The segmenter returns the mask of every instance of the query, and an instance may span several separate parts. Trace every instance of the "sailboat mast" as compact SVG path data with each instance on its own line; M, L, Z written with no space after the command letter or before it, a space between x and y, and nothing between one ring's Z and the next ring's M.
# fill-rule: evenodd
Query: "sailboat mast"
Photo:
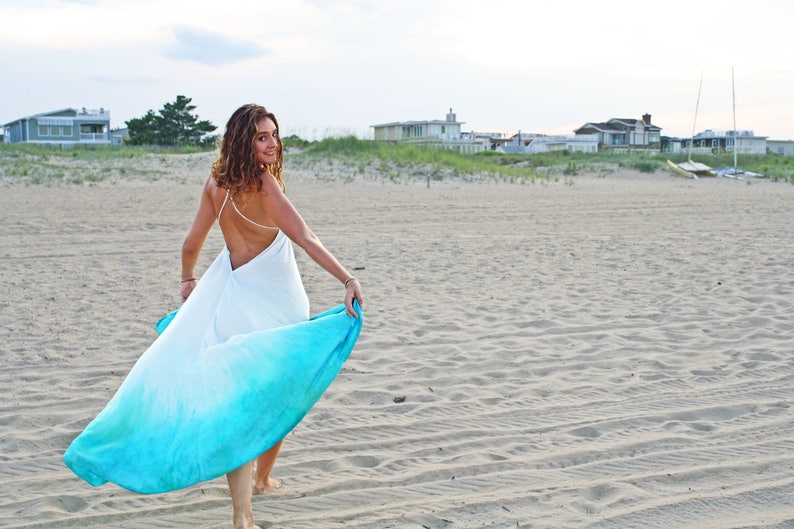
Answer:
M736 113L735 90L735 85L734 68L732 65L732 89L733 111L733 144L734 166L734 170L737 171L737 157L738 145L736 131Z
M693 120L693 124L691 137L689 145L688 156L688 161L691 162L691 157L692 147L694 142L694 138L696 125L697 115L699 107L699 103L701 95L703 76L703 72L701 72L701 75L699 87L695 111L695 115Z

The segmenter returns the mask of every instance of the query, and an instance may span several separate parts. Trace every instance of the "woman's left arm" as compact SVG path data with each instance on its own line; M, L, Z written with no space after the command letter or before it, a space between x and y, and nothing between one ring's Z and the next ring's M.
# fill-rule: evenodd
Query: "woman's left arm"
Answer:
M288 199L272 176L266 175L263 179L263 201L266 210L275 223L293 242L299 246L317 263L343 284L346 288L345 303L348 314L358 317L352 305L354 299L358 300L360 305L364 305L360 284L338 261L324 246L320 240L308 226L297 210Z

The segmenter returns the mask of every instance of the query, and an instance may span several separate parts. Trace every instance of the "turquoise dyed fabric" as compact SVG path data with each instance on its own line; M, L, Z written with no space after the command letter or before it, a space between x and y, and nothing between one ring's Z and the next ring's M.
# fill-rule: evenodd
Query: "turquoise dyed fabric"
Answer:
M201 278L192 294L180 308L156 324L160 335L141 356L107 406L73 442L64 455L64 462L79 476L95 486L109 481L136 492L155 493L178 489L225 474L251 460L278 442L299 422L329 386L350 353L360 333L363 315L356 304L360 318L348 316L342 305L309 319L309 304L295 260L292 243L280 232L272 244L249 262L233 270L228 249L224 248Z
M363 316L357 304L360 318L348 316L342 305L303 322L232 337L228 341L186 354L177 354L162 348L151 349L141 357L107 406L71 445L63 460L79 476L94 486L110 481L130 490L142 493L157 493L178 489L220 476L251 460L275 444L294 428L321 396L335 378L351 351L360 333Z

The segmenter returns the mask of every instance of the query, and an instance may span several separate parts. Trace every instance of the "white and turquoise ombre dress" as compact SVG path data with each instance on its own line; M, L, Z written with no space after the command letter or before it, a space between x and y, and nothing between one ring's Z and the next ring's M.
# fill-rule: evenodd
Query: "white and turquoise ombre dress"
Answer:
M223 249L180 310L158 323L159 337L139 359L106 407L71 444L64 456L65 463L79 476L94 486L109 482L139 493L158 493L178 489L223 475L258 456L281 440L306 414L335 378L354 346L362 326L362 313L357 304L360 318L349 317L342 305L309 319L309 304L298 273L291 242L281 231L273 243L253 260L232 271L228 250Z

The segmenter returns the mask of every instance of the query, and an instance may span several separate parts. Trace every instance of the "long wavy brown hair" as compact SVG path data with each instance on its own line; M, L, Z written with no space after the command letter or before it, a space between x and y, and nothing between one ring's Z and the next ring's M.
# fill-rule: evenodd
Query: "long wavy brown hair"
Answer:
M278 122L274 114L270 112L263 106L254 104L246 104L237 109L228 120L221 144L219 158L213 163L211 175L217 185L224 189L230 190L232 194L251 191L260 191L262 186L261 177L267 170L274 176L283 190L285 188L282 176L283 170L283 147L280 136L277 134L278 147L277 159L274 164L263 166L257 163L254 142L257 132L257 123L265 118L271 119L275 125L278 134L279 129Z

